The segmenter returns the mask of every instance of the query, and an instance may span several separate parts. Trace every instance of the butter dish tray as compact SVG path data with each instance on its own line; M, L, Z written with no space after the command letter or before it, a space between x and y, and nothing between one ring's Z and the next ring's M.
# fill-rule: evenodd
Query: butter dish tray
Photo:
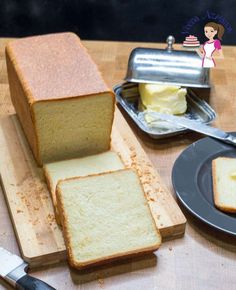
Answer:
M160 139L180 134L189 131L188 129L174 125L166 121L160 120L157 121L153 124L148 124L145 119L142 111L139 106L139 96L138 83L125 82L117 85L113 88L115 93L117 102L128 114L131 118L142 131L146 133L151 137L156 139ZM195 120L205 124L209 124L216 118L216 114L209 104L203 100L199 98L196 94L191 88L187 88L187 93L186 97L187 105L187 111L183 116L192 120Z

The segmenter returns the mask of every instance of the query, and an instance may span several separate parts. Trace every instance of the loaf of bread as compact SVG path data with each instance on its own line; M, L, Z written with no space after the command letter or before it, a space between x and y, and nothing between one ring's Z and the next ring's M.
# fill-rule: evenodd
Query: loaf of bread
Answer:
M216 207L223 211L227 212L236 213L236 158L231 158L219 157L212 161L212 172L213 182L214 200Z
M97 67L80 41L77 35L69 32L24 38L9 42L6 48L6 57L11 99L30 146L39 165L46 163L104 152L110 148L110 136L114 113L114 94L106 85Z
M124 169L118 171L78 178L69 179L60 181L57 186L57 196L60 214L62 218L63 232L70 265L76 268L81 269L93 265L105 263L112 260L145 253L157 250L161 243L161 237L157 229L137 174L131 169Z
M59 180L75 177L79 177L106 172L125 168L120 158L116 153L111 151L106 152L86 157L73 159L46 164L44 166L44 171L46 178L48 186L52 199L54 207L56 220L59 225L61 224L60 218L58 212L57 206L56 191L56 186Z

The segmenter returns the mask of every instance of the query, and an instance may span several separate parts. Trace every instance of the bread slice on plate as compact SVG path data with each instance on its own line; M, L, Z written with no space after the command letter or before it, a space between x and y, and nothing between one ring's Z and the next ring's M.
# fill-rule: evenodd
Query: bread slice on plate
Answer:
M117 171L60 181L57 186L57 194L59 210L62 220L64 237L70 265L78 269L82 269L89 266L105 263L113 260L141 254L154 251L158 249L161 243L161 236L157 229L148 204L142 187L136 172L131 169L124 169Z
M236 158L219 157L213 160L212 163L213 190L214 194L214 202L216 207L223 211L232 213L236 213Z
M52 199L54 207L56 220L58 224L61 224L59 216L57 207L56 190L56 186L59 180L75 177L79 177L84 176L110 171L122 169L124 168L124 165L117 153L111 151L107 151L107 152L89 156L87 157L73 159L62 161L55 162L44 165L44 171L46 178L48 186Z

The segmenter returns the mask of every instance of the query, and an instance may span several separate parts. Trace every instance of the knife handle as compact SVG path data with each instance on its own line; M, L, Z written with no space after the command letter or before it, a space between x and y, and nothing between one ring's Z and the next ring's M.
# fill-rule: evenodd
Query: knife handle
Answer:
M20 278L20 279L16 281L16 289L21 290L57 290L46 283L40 280L29 275L24 275L24 276Z

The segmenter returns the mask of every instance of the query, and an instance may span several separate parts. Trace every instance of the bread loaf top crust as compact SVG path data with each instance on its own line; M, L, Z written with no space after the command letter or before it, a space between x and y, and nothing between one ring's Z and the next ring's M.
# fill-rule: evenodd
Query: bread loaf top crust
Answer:
M37 101L52 100L77 97L103 93L112 91L107 86L99 70L76 34L68 32L66 33L60 33L29 37L9 42L6 48L6 52L13 63L24 90L31 104Z

